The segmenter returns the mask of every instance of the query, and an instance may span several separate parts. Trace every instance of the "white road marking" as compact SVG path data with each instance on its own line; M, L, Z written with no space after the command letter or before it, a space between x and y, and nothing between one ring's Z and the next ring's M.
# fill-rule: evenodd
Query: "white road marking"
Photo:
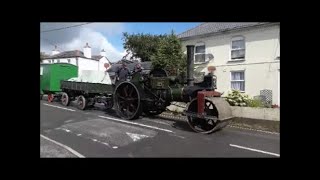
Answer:
M113 146L114 150L115 149L119 148L117 146Z
M184 139L185 139L185 137L174 134L172 136L178 137Z
M103 144L110 147L110 145L108 143L104 142L101 143Z
M140 140L140 139L149 137L149 136L141 134L130 133L126 132L126 133L134 142Z
M97 139L91 139L95 142L97 142Z
M47 137L40 134L41 137L58 145L66 149L75 155L80 158L84 158L86 156L84 156L71 148L58 142L51 139Z
M280 154L273 153L269 152L256 149L246 147L232 144L229 145L233 147L234 147L248 150L262 153L271 155L275 156L280 157Z
M83 134L77 134L77 136L81 136Z
M56 130L62 130L67 132L71 132L72 131L64 128L56 128Z
M151 126L143 124L132 122L123 120L110 117L100 116L99 117L108 119L121 122L129 124L133 124L136 125L150 128L159 130L168 132L173 133L175 132L172 131L167 129L159 128L160 127Z
M152 122L165 125L170 126L172 126L168 123L167 123L159 121L146 119L144 119L142 120Z
M44 103L42 104L45 105L58 108L71 111L75 111L75 110L61 107L59 106L52 105Z

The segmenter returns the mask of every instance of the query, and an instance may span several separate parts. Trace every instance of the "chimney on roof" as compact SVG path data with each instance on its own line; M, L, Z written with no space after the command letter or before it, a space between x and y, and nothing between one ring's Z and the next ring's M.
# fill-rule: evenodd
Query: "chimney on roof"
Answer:
M86 45L84 48L84 55L86 58L90 58L91 60L91 48L88 44L87 42Z
M104 49L102 49L100 53L100 55L106 57L106 53Z
M56 48L52 50L52 55L59 54L60 53L57 48L57 46L54 47Z

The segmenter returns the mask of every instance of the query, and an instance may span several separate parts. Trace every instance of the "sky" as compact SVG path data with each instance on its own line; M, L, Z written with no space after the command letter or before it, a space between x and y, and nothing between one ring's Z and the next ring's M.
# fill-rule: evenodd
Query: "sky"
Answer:
M171 33L172 29L177 35L192 28L200 24L199 22L193 23L147 23L91 23L87 24L83 23L40 23L40 51L51 55L51 52L56 44L59 51L79 50L83 51L83 48L87 42L92 49L92 55L99 55L102 48L106 51L107 57L112 63L119 60L126 54L123 45L123 32L128 32L129 34L136 33L141 33L160 34ZM54 30L62 28L61 30ZM64 28L69 26L70 28ZM49 32L42 32L47 31Z

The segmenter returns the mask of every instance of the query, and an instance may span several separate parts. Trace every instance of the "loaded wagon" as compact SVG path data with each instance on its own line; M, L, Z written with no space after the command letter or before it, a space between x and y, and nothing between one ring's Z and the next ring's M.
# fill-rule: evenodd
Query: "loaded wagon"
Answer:
M61 99L61 103L65 106L69 106L70 102L76 100L77 102L77 107L82 110L84 110L88 107L93 107L95 103L103 103L107 109L113 108L113 95L112 97L114 86L111 82L109 75L105 72L99 71L83 70L80 77L74 78L67 80L61 82L61 88L62 92Z

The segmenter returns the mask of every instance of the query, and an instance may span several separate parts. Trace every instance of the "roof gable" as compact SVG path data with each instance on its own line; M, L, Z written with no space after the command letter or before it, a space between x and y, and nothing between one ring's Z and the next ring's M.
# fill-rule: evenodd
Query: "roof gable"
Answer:
M85 57L82 51L76 50L72 51L65 51L58 54L52 55L47 58L53 59L62 58L68 58L81 57L85 58Z
M237 23L223 22L224 23L218 22L220 23L203 23L178 35L178 38L189 38L197 36L204 35L221 32L227 31L244 28L257 26L261 25L268 24L268 22L235 22Z
M49 56L47 56L43 59L52 59L69 58L74 58L79 57L87 59L94 60L98 61L105 56L98 55L94 55L90 58L85 57L83 52L78 50L73 50L75 51L65 51L58 54L53 55ZM108 60L107 57L106 59Z

